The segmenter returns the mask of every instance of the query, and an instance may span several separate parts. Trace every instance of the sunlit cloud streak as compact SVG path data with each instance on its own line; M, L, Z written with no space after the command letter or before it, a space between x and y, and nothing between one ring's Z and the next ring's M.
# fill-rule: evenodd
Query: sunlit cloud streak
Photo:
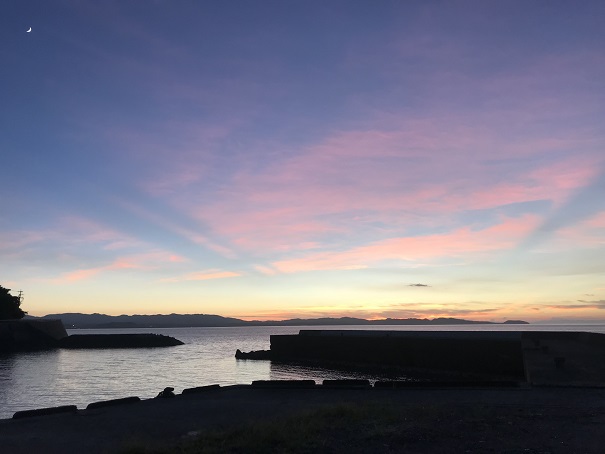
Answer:
M271 249L298 248L312 241L321 246L326 237L359 228L358 219L384 224L394 231L414 223L427 224L465 210L492 209L510 204L544 200L557 205L593 174L593 158L564 157L557 162L539 166L521 161L515 164L516 170L505 179L498 175L501 166L508 166L506 158L499 162L483 162L477 158L466 160L450 153L459 137L455 134L436 143L430 132L421 133L421 148L416 149L413 140L406 133L387 131L366 131L340 134L291 158L269 165L264 171L251 173L244 170L232 180L228 190L218 194L217 201L200 208L180 202L181 206L240 248L251 250L255 248ZM473 138L458 147L482 148L488 144L473 144ZM431 146L426 149L425 135Z
M421 303L412 304L397 304L388 309L379 307L371 309L363 307L357 308L323 307L303 307L286 311L269 311L254 315L248 314L238 314L238 317L248 320L279 320L299 318L310 318L335 317L336 312L338 317L345 317L362 318L372 320L417 318L415 319L431 319L440 317L467 318L471 317L481 319L495 315L502 308L466 308L441 306L437 308ZM465 304L460 304L456 306L465 306Z
M186 262L185 258L172 254L167 254L160 252L155 252L139 255L122 257L118 258L110 264L86 269L81 269L68 272L56 279L52 280L55 284L78 281L89 279L105 272L125 270L141 270L143 271L156 270L168 264L176 264Z
M580 304L566 304L554 305L546 306L550 309L569 311L573 310L592 309L601 309L599 310L605 309L605 300L593 301L578 300Z
M208 271L195 272L189 273L185 275L171 278L166 278L160 279L160 282L170 283L174 283L186 281L198 281L220 279L231 278L241 276L241 274L236 272L229 271L213 270L206 270Z
M507 220L498 225L486 229L474 231L469 228L461 228L449 234L430 235L415 237L393 238L354 248L347 251L324 253L316 253L301 258L274 262L273 267L281 272L288 273L306 271L331 270L338 269L353 269L367 266L388 260L395 260L400 262L431 259L458 257L469 255L480 256L489 252L508 249L515 245L515 241L535 225L537 221L532 215L519 219Z
M144 206L126 201L119 200L117 203L125 207L126 210L138 217L151 222L156 225L194 244L202 246L211 250L223 256L233 258L235 253L232 250L213 241L209 237L203 233L204 229L202 225L195 225L195 222L185 222L188 220L182 216L180 217L186 221L178 223L165 213L161 214L148 209Z
M540 243L546 240L552 235L563 228L577 224L593 215L605 210L605 164L602 164L596 176L590 181L572 193L568 199L563 205L559 207L524 240L520 247L524 249L531 248Z

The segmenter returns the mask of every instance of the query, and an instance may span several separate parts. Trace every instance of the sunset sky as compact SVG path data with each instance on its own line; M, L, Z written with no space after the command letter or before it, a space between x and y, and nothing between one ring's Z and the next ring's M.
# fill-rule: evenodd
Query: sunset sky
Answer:
M334 316L373 318L449 316L481 320L605 320L605 1L352 1L6 0L0 9L0 285L25 293L23 308L33 315L66 312L121 314L204 313L252 319Z

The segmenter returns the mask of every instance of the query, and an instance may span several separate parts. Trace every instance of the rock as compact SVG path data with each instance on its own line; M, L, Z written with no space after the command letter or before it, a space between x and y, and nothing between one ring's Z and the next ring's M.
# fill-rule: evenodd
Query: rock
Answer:
M235 355L236 359L264 360L271 360L271 350L264 350L245 352L240 351L242 350L237 349Z
M171 398L175 397L174 390L174 388L172 387L167 387L157 395L156 398Z
M140 402L142 400L137 396L129 396L131 397L120 398L107 400L103 401L99 401L88 404L87 409L92 409L109 407L126 404L131 404Z

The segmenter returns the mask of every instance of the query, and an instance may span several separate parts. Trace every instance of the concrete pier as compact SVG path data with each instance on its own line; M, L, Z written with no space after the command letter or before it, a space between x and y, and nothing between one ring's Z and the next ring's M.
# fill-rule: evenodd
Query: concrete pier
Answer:
M522 348L522 337L520 332L435 331L375 331L301 330L299 335L271 335L271 359L277 361L294 361L332 363L347 365L372 366L422 369L454 373L477 374L525 380L525 373Z
M512 380L544 385L559 385L602 386L605 382L605 334L581 332L526 331L392 331L301 330L298 335L271 335L271 350L264 353L273 361L314 364L323 367L344 367L350 369L399 369L411 377L416 372L428 372L431 379L475 380ZM243 355L250 359L255 356Z

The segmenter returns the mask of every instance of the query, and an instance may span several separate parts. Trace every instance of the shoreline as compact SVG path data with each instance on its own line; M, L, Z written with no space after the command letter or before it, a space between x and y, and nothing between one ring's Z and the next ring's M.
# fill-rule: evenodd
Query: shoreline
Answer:
M468 443L487 430L485 424L499 424L504 414L520 423L515 446L536 449L548 448L553 452L566 452L553 450L553 439L567 432L581 434L581 440L566 440L566 451L601 452L605 437L602 427L605 422L605 388L547 387L404 388L394 389L344 386L336 387L317 386L297 389L293 387L240 385L207 388L166 399L131 400L68 413L17 419L0 420L0 444L6 453L118 452L134 442L153 447L174 446L201 430L225 430L260 421L273 421L334 405L392 405L405 413L428 409L436 415L451 415L452 421L441 421L443 438L416 441L428 449L448 445L451 427L463 426L470 431L464 435ZM429 419L417 425L416 430L433 430L434 421ZM467 416L480 410L481 421Z

